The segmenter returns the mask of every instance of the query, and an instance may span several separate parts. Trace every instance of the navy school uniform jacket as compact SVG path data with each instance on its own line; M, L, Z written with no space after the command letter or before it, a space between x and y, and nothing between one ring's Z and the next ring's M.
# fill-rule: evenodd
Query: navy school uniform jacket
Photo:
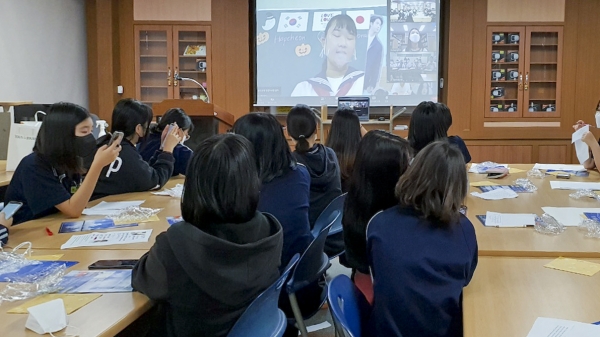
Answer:
M473 226L467 218L461 215L460 222L447 228L436 227L431 221L422 218L421 214L412 208L396 206L376 214L370 221L367 231L367 250L373 276L374 296L373 310L366 331L374 336L433 337L462 337L462 291L472 278L478 259L477 242Z
M13 225L17 225L24 222L43 217L58 212L55 206L69 200L79 187L82 181L81 176L77 174L73 175L69 175L59 172L45 159L35 153L31 153L22 159L14 173L5 195L5 204L14 201L22 202L23 206L15 213L13 220Z
M188 147L179 143L173 150L174 163L173 176L176 176L180 174L185 175L188 163L194 152ZM146 141L138 146L138 151L145 162L149 162L155 154L160 149L161 141L161 134L155 133L151 133Z
M103 169L101 173L93 194L93 199L110 195L134 192L142 192L163 187L172 175L174 162L173 154L157 151L149 163L145 162L137 151L134 145L129 141L125 139L121 143L122 148L118 158L112 163ZM99 140L99 144L108 143L109 137Z
M283 229L283 248L281 260L281 268L285 268L293 255L297 253L302 255L312 240L313 237L310 231L308 214L309 208L310 184L310 176L305 166L298 164L283 175L275 178L272 181L262 184L260 191L260 196L258 206L258 210L271 214L277 218Z
M470 162L471 162L471 157L467 147L463 140L458 136L449 136L448 139L449 143L454 145L460 150L463 155L466 164Z
M228 224L203 224L202 229L184 221L174 224L165 232L157 236L155 243L148 253L142 256L132 272L132 285L134 289L143 293L159 305L159 316L150 335L165 337L216 337L225 336L250 303L279 277L278 269L281 256L282 242L282 230L280 224L272 215L256 212L254 217L246 223Z

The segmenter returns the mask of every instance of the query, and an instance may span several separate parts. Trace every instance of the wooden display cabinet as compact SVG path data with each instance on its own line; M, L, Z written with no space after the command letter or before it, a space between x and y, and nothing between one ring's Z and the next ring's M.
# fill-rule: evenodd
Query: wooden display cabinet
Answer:
M197 85L191 81L178 81L177 76L193 79L203 85L210 96L211 90L211 56L210 52L211 38L210 26L194 25L135 25L135 74L136 98L145 103L151 105L167 99L205 99L204 91Z
M488 95L485 118L537 118L560 117L560 102L562 63L562 50L563 28L555 26L494 26L487 29L488 44L487 49L488 63L487 70L486 91Z

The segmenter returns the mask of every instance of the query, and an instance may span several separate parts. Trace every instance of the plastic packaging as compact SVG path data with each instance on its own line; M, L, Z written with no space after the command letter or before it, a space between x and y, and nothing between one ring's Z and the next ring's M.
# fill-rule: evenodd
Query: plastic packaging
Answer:
M530 192L534 192L537 191L538 187L533 184L531 180L523 178L521 178L516 180L515 180L514 184L523 188Z
M591 198L600 201L600 196L593 191L588 189L584 189L582 190L577 190L569 195L569 197L578 200L584 198Z
M600 222L590 219L584 219L580 224L578 227L579 230L585 232L586 236L589 237L596 238L600 238Z
M153 216L159 213L163 209L157 209L147 208L136 206L132 206L125 209L120 212L113 215L107 216L107 218L112 219L116 223L130 223L143 222L149 220Z
M527 178L531 179L533 178L542 179L545 177L545 173L544 173L538 169L534 169L536 168L529 170L527 173Z
M546 234L551 235L557 235L562 233L565 229L564 225L559 222L553 217L547 214L544 214L540 217L536 217L534 228L538 233Z
M477 165L477 172L480 173L486 173L489 169L496 168L500 166L500 164L494 162L486 161L487 162L483 162Z
M11 301L27 299L46 293L54 292L58 290L58 286L62 280L66 269L65 265L62 264L58 265L53 265L49 267L39 268L22 276L16 276L9 278L6 286L0 293L0 304L4 301ZM13 248L12 252L0 251L0 270L5 274L18 271L25 267L39 265L40 261L29 260L25 257L31 254L31 242L25 242ZM18 253L19 248L28 245L24 253Z

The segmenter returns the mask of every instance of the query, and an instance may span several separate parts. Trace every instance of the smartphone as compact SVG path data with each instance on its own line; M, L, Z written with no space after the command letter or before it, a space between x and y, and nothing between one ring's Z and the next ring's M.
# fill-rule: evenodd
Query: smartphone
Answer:
M5 217L6 220L10 219L23 205L23 203L14 201L10 201L2 210L1 213L4 213Z
M167 127L167 131L166 135L170 134L172 130L175 125L176 124L169 124ZM162 142L160 147L161 151L164 147L165 142L167 138L167 137L164 138Z
M88 270L109 269L132 269L139 260L99 260L88 266Z
M558 173L556 176L557 179L570 179L570 177L571 175L567 173Z
M489 173L487 174L487 178L501 178L507 175L503 172L495 172L493 173Z
M108 146L111 146L116 140L120 138L122 139L124 135L124 133L119 131L115 131L112 135L112 136L108 144Z

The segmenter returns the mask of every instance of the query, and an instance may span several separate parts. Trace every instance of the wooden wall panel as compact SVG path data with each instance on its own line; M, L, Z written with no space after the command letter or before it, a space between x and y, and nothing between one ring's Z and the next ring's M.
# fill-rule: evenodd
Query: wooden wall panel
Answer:
M563 22L565 18L565 0L488 0L487 19L490 22Z
M139 21L211 21L211 6L212 0L134 0L134 20ZM224 0L216 0L222 2L228 2Z
M243 0L215 0L212 5L212 58L213 62L212 83L212 102L230 112L237 118L249 112L252 105L251 89L254 81L250 63L251 55L250 41L254 41L249 37L250 27L250 15L249 1Z
M491 161L499 163L532 163L532 152L533 148L532 146L516 145L467 145L472 158L472 162L478 162Z
M120 57L119 64L120 66L119 85L123 85L124 91L120 98L128 98L135 97L135 53L134 42L135 44L134 33L133 11L134 5L133 0L119 0L119 9L118 13L119 19L119 35Z
M538 148L538 155L537 162L544 163L552 163L556 164L567 163L571 160L568 157L568 145L551 146L541 145Z

